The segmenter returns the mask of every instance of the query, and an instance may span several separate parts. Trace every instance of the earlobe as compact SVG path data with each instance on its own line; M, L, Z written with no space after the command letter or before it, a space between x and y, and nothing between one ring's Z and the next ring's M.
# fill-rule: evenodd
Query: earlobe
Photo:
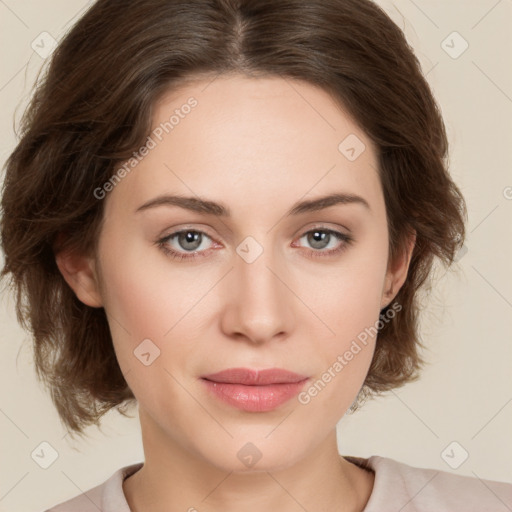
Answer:
M416 231L409 237L407 245L398 258L394 261L389 263L388 269L386 275L382 296L381 309L387 307L393 300L406 280L411 259L416 241Z
M56 263L63 277L75 293L78 299L85 304L92 307L101 307L103 306L98 284L97 279L94 262L93 258L78 254L70 250L62 250L57 253L55 257Z

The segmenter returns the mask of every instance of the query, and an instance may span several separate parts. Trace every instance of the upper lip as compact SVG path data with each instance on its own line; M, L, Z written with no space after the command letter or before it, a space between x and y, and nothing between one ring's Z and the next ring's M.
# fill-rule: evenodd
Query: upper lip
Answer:
M202 378L210 381L222 383L231 383L247 385L263 385L283 383L295 383L307 379L307 377L281 368L274 368L259 370L244 368L230 368L219 372L202 376Z

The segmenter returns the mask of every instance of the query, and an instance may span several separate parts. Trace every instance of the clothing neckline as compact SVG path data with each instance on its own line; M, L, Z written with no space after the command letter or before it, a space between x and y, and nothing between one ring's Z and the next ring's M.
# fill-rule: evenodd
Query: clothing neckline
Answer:
M379 482L379 489L380 487L380 479L378 480L378 473L375 469L375 464L376 460L382 458L378 456L373 456L366 458L355 456L343 455L339 454L342 458L368 472L374 474L374 483L369 497L364 508L361 512L373 512L370 508L375 500L374 496L377 494L377 488ZM138 462L122 468L118 472L119 477L117 481L120 488L120 497L122 497L123 503L117 504L118 509L113 507L104 509L109 512L112 510L119 510L119 512L131 512L123 487L123 482L142 468L145 462Z

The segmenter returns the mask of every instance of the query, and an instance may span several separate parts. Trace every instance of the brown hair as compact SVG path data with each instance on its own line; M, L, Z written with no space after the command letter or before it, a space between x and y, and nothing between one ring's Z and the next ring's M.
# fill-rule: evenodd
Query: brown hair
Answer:
M98 424L101 416L115 406L120 412L135 399L122 374L116 358L104 308L92 308L79 301L62 276L54 259L59 232L65 234L60 249L73 248L94 255L105 204L93 192L111 177L116 164L129 158L148 136L154 103L166 92L195 77L240 73L250 76L278 76L305 81L323 88L350 114L376 146L389 227L389 257L391 262L404 249L407 235L417 232L407 279L395 299L403 309L380 329L372 362L358 401L415 380L424 362L420 354L418 290L428 284L435 256L450 266L464 240L466 209L463 197L447 172L447 139L441 115L415 55L401 31L378 5L366 0L98 0L59 43L23 117L20 140L7 162L2 198L1 241L6 260L0 277L11 275L10 285L16 292L16 311L19 322L33 334L36 376L44 382L66 427L82 436L85 425Z

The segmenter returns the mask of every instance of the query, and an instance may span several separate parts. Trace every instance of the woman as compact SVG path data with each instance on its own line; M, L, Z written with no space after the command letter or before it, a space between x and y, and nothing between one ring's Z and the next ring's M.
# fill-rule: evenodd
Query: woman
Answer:
M387 510L497 510L504 503L512 507L512 485L412 467L385 457L357 458L338 454L335 425L347 411L354 411L368 398L417 379L421 365L417 292L430 278L434 256L451 265L464 241L465 203L446 169L447 138L437 105L404 36L382 10L368 0L258 1L99 0L61 42L25 116L23 137L8 161L3 197L2 244L6 256L3 276L10 275L17 294L20 319L33 331L36 367L70 433L80 434L110 409L138 403L146 461L120 468L108 481L49 510L56 512L172 510L328 510L373 512Z

